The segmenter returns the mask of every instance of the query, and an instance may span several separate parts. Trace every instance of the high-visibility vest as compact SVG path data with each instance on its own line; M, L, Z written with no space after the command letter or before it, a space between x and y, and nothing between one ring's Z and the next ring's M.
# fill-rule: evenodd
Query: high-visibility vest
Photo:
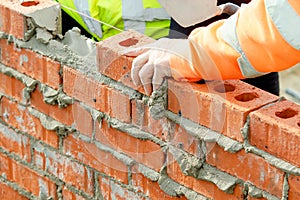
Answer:
M170 61L170 65L177 75L176 79L195 80L203 78L207 80L214 79L239 79L255 77L271 72L277 72L289 68L300 65L300 0L252 0L249 4L242 6L238 12L227 19L215 22L207 27L195 29L189 36L189 42L190 60L184 60L174 55ZM182 73L186 77L179 77Z
M56 0L62 5L62 9L74 19L86 30L94 37L98 40L102 40L113 35L120 33L120 31L111 27L112 26L122 30L126 30L133 29L155 39L167 36L169 32L170 17L157 1L158 0ZM72 9L79 12L80 13L72 11ZM92 18L97 20L90 19Z

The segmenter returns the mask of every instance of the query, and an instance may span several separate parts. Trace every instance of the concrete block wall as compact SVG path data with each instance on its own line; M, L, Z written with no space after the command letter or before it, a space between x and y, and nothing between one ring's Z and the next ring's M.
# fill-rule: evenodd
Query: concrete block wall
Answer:
M0 199L132 199L239 199L243 200L286 199L295 200L300 199L300 108L297 104L270 94L238 80L222 81L212 81L204 83L184 83L168 79L161 88L151 96L146 96L142 88L133 85L129 74L133 58L120 55L122 51L129 48L151 43L153 40L133 31L124 32L98 43L80 35L80 31L75 28L61 36L60 6L52 0L31 1L22 5L18 0L1 0L0 5Z

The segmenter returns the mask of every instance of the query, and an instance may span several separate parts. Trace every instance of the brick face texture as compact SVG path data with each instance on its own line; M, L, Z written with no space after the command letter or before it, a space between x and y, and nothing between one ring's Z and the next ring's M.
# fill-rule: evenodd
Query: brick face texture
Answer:
M130 71L133 58L121 55L124 50L152 43L154 40L133 31L126 31L95 44L93 59L81 55L59 41L55 41L55 51L78 57L51 56L51 42L36 40L35 30L44 30L55 38L60 31L60 7L55 1L41 0L21 5L19 0L1 0L0 6L0 199L150 199L189 199L244 200L285 199L296 200L300 198L300 106L290 101L281 99L238 80L226 81L214 81L203 84L177 82L170 79L165 94L167 98L146 96L143 89L133 84L130 77ZM47 16L49 23L42 24L43 20L29 23L45 13L53 13ZM162 101L166 105L162 115L155 112ZM88 41L78 35L79 40Z

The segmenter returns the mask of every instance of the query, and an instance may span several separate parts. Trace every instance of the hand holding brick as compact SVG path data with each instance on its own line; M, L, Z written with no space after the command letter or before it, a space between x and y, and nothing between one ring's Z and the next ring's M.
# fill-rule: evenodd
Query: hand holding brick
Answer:
M153 43L155 40L137 32L129 30L131 31L125 31L117 35L111 37L101 42L97 43L97 60L98 64L99 72L125 85L133 88L138 90L144 94L143 88L139 88L134 85L130 77L130 72L132 64L133 58L134 57L130 57L122 55L122 52L130 48L136 48L148 44Z

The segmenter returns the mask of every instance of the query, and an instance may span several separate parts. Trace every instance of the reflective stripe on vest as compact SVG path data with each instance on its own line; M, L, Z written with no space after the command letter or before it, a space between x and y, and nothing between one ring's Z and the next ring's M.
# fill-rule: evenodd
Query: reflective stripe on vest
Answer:
M99 37L102 38L102 31L101 24L97 21L93 20L90 12L89 5L88 1L86 0L74 0L74 4L78 12L83 13L91 18L86 17L82 15L81 16L81 17L90 31L95 34Z
M170 17L163 8L144 8L143 1L141 0L122 0L122 16L124 23L124 29L126 30L130 29L134 29L142 33L145 33L146 27L146 22L149 22L157 20L168 20L171 18Z
M284 39L293 47L298 50L300 50L300 31L299 27L300 23L300 17L294 9L288 2L287 0L265 0L265 3L267 10L268 13L277 29Z
M244 77L249 78L257 77L266 74L256 70L251 64L248 59L243 50L242 50L237 37L236 29L236 25L238 17L238 13L236 13L228 18L220 28L220 32L225 42L226 42L241 55L238 59L238 64L241 71Z

